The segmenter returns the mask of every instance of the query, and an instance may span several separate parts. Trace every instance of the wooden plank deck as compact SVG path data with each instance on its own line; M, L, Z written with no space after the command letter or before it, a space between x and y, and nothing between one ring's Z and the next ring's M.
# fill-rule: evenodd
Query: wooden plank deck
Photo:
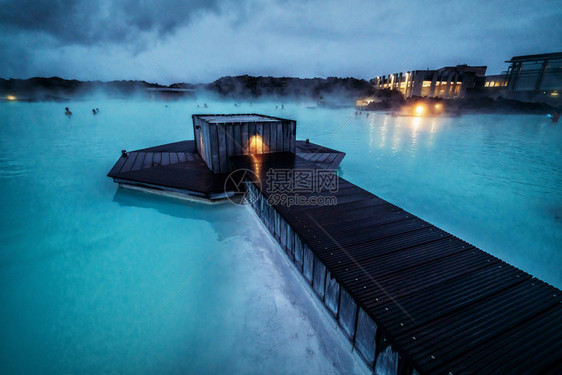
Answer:
M206 165L198 155L193 141L183 141L129 152L127 157L121 157L107 175L117 182L128 183L151 189L162 190L184 191L193 195L210 198L214 195L219 195L225 192L226 174L214 174L209 171Z
M324 169L337 169L346 154L314 143L296 140L296 154L302 158L311 162Z
M393 355L398 364L395 373L445 374L500 373L558 373L562 365L562 292L522 271L337 176L339 188L335 193L327 191L298 193L303 197L320 196L335 196L338 204L295 206L266 203L275 194L268 190L268 169L319 169L318 165L289 153L264 155L234 157L232 162L239 167L253 170L258 178L251 178L258 199L251 205L340 324L367 362L374 366L376 361Z
M127 157L121 156L107 176L114 178L118 182L129 182L133 184L145 184L147 188L159 187L163 190L168 189L175 189L192 192L203 197L224 193L224 186L228 174L212 174L197 151L193 140L187 140L138 150L129 152ZM297 148L307 151L309 157L330 156L327 162L320 162L315 165L326 168L330 166L336 168L346 154L303 141L297 141Z

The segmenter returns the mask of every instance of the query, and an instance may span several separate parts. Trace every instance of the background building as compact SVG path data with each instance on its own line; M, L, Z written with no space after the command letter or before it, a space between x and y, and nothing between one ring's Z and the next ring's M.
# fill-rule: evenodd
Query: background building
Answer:
M486 66L478 66L458 65L453 67L445 67L435 70L418 70L392 74L387 76L378 77L370 81L377 88L382 89L386 88L400 90L406 98L414 96L428 97L452 98L465 96L467 89L472 88L479 85L484 86Z
M506 74L506 97L526 101L537 101L554 103L560 103L560 91L562 91L562 52L557 53L517 56L506 62L511 63Z
M508 85L507 84L505 71L503 74L495 75L489 75L485 77L485 80L484 87L489 88L487 87L503 88Z

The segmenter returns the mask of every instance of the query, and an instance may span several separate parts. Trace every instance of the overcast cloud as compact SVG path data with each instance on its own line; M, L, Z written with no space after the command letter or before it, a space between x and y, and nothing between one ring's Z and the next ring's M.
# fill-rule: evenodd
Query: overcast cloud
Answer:
M515 55L562 51L562 3L548 0L526 1L372 1L361 0L347 1L240 0L190 1L165 0L125 1L91 1L0 0L0 78L27 78L33 76L57 76L87 80L140 79L167 84L177 81L190 82L209 82L222 76L240 74L307 77L350 76L369 79L379 75L405 70L432 68L463 63L488 66L488 74L498 74L507 67L504 61Z

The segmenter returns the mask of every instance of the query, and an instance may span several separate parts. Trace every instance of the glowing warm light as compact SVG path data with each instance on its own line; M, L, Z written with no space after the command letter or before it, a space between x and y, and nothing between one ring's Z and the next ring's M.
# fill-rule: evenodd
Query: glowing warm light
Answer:
M551 96L557 96L560 94L556 91L555 91L551 93Z
M267 153L267 147L264 143L262 139L259 135L254 135L249 139L248 146L248 153L251 154L256 154Z
M356 106L361 107L367 106L370 103L374 101L375 101L375 99L371 97L367 97L369 98L360 98L356 100Z
M424 106L422 105L417 105L415 109L415 113L418 115L422 115L424 111Z
M205 149L204 145L202 132L199 129L198 133L199 147L199 151L200 155L205 155Z
M260 170L260 164L258 160L255 155L251 155L253 161L254 167L254 169L255 173L259 176L261 171Z
M11 95L7 95L6 98L8 100L16 100L17 98L15 96Z

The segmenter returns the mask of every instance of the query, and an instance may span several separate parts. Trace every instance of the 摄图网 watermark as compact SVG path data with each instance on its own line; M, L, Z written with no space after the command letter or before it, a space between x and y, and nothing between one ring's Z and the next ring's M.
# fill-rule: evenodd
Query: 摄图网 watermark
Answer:
M337 197L332 195L328 196L316 195L307 196L296 194L274 193L268 197L267 202L271 205L281 205L289 207L294 206L322 206L337 205Z
M232 172L226 179L235 187L236 193L244 195L241 200L230 200L237 204L251 204L259 198L259 194L250 194L250 188L247 184L252 184L267 197L267 201L269 205L302 206L312 205L317 206L338 204L335 194L339 189L339 180L335 169L303 169L281 168L270 168L265 175L264 187L257 173L247 169L239 169ZM225 192L227 187L225 182Z

